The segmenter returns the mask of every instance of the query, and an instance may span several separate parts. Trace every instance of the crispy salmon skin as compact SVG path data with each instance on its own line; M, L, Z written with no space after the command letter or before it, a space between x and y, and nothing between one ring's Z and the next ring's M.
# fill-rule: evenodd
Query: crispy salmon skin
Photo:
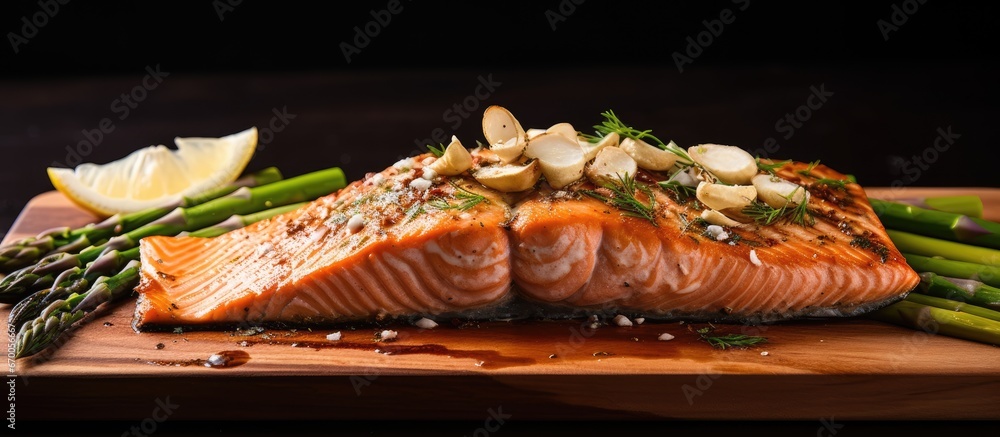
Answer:
M752 223L712 230L700 216L703 206L692 196L658 188L665 174L640 170L635 181L651 188L640 200L654 207L651 218L636 217L591 195L602 189L584 180L555 191L542 182L529 192L507 194L494 191L465 176L436 177L425 170L434 157L424 154L374 174L297 210L212 239L185 237L152 237L141 240L142 265L135 327L280 322L296 324L331 323L387 317L448 314L483 317L510 310L512 303L538 314L583 311L627 312L651 317L762 322L804 316L854 315L901 298L920 281L888 238L860 186L826 166L791 163L777 170L777 175L809 189L808 224L781 220L767 225Z

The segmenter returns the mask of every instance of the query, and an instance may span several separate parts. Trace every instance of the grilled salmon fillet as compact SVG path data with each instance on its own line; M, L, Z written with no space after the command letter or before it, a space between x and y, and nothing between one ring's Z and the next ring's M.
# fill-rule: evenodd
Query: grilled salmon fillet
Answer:
M843 189L822 185L810 187L815 223L810 226L791 223L727 228L725 238L706 233L707 223L701 220L693 199L681 203L664 191L653 191L657 204L655 221L625 216L602 201L578 194L568 196L563 192L538 193L518 206L511 226L512 270L516 284L526 297L555 305L631 312L651 316L708 320L768 321L808 315L853 315L899 298L918 284L919 279L890 241L859 184L844 184ZM784 179L810 186L801 174L809 165L798 163L787 165L777 172ZM846 176L821 165L808 170L816 179L845 180ZM646 173L647 182L656 182Z
M543 183L533 191L511 195L493 191L464 176L426 180L425 164L433 159L425 154L371 175L300 209L212 239L185 237L145 237L141 242L142 271L134 326L228 324L250 322L326 323L387 317L448 314L481 317L528 306L544 314L587 312L628 312L651 317L760 322L810 315L854 315L901 298L920 281L890 241L858 184L835 186L812 183L818 178L843 181L846 177L823 165L788 164L777 175L807 187L812 195L808 205L815 223L810 226L787 222L725 228L724 235L709 233L697 200L664 190L651 189L655 213L650 219L632 216L590 195L601 190L585 180L557 191ZM664 175L640 170L636 180L653 187Z

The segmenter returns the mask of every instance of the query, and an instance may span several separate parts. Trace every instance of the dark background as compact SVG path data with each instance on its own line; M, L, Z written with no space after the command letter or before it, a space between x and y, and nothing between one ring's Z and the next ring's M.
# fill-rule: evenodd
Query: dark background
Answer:
M816 159L856 177L865 185L933 186L998 186L995 157L997 108L997 4L984 2L911 1L817 2L661 2L544 0L531 2L402 2L402 10L347 62L339 45L355 38L355 26L364 27L388 2L310 2L184 2L70 2L35 20L46 23L15 50L10 42L44 7L36 1L2 2L0 12L0 148L0 236L30 198L51 188L44 167L74 159L104 163L147 145L169 144L174 136L221 136L253 126L266 128L278 110L291 114L252 160L250 171L277 164L288 176L330 166L342 166L352 179L382 168L419 149L417 144L435 129L458 134L468 146L481 136L479 117L487 104L508 106L526 127L543 127L566 120L583 130L599 121L599 112L613 108L625 121L685 146L714 141L757 150L771 137L781 146L772 156L808 161ZM680 72L671 55L682 52L726 8L736 17ZM833 93L789 138L775 123L807 102L813 86ZM115 100L142 84L148 66L170 74L121 120ZM886 40L877 22L893 22L893 5L920 5ZM107 116L115 128L84 154L76 145ZM932 152L938 129L949 127L960 136L946 152ZM483 100L474 97L481 77L501 83ZM467 119L447 111L467 100L476 107ZM566 17L553 28L546 10ZM817 425L810 422L795 431L812 435ZM921 167L912 157L920 155L934 158ZM455 436L469 430L456 425Z
M781 147L772 156L808 161L819 159L869 185L995 186L997 181L989 155L998 137L992 127L1000 112L996 108L996 5L977 2L738 2L537 1L533 2L402 2L400 11L347 62L340 45L355 39L355 27L364 28L389 2L335 2L323 10L314 2L186 2L68 2L52 15L37 1L4 2L0 29L7 33L0 51L0 160L0 231L5 229L30 197L52 188L43 169L55 163L108 162L144 145L169 144L175 136L222 136L254 125L266 128L276 111L290 114L250 163L249 170L277 164L288 175L339 165L354 179L412 153L438 127L447 136L454 132L468 144L481 137L479 120L484 106L497 103L510 108L526 127L543 127L565 120L586 131L604 109L613 109L627 122L685 146L713 141L759 151L770 137ZM674 59L725 9L735 18L680 72ZM775 123L805 104L814 86L834 93L792 133ZM120 96L141 85L148 66L168 74L123 116ZM960 136L943 154L932 150L937 129L949 127ZM92 147L77 145L107 117L115 128ZM480 76L501 83L486 99L474 98ZM894 21L902 24L885 39L877 21ZM472 110L467 119L449 110L467 99ZM12 35L34 35L13 49ZM21 18L43 24L33 34ZM912 158L924 154L934 162L925 165ZM914 10L901 16L892 5Z

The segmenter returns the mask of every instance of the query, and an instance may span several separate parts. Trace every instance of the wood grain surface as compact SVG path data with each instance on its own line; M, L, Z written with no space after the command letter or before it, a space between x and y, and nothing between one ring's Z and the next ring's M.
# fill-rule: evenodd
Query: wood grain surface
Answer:
M307 330L136 332L130 327L133 299L107 309L77 330L58 348L34 358L16 361L19 419L87 419L132 420L146 417L158 398L180 405L174 418L193 419L483 419L491 408L525 419L619 419L623 418L748 419L967 419L1000 418L1000 348L938 336L863 319L809 320L766 326L720 326L720 332L743 332L767 336L769 343L749 350L714 350L680 323L648 323L628 328L604 326L592 331L577 321L526 321L443 324L432 331L399 324L386 327L400 332L400 340L386 345L373 342L376 327L363 325ZM94 219L52 191L32 199L6 237L8 241L59 225L82 225ZM908 188L867 190L872 197L895 198L966 193L982 196L988 218L1000 221L1000 189ZM208 368L202 363L213 354L227 351L241 356L228 368ZM344 340L335 343L325 340L326 334L340 330ZM657 341L657 335L666 332L677 336L673 341Z

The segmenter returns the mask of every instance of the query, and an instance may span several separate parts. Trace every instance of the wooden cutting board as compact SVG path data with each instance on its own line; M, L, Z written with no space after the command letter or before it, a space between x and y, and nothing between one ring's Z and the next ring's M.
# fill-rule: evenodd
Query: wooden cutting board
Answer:
M178 406L170 419L484 419L500 413L519 419L603 419L654 418L717 419L1000 419L1000 347L932 335L864 319L800 321L760 327L720 326L720 332L742 332L767 336L769 343L748 350L714 350L680 323L648 323L628 328L605 325L593 331L577 321L525 321L443 325L430 331L402 324L386 327L398 331L401 339L391 344L373 343L374 326L356 326L337 329L136 333L130 326L134 299L108 309L72 333L60 348L15 363L17 419L78 419L143 420L161 400ZM93 219L53 191L32 199L7 235L7 240L34 234L49 227L83 225ZM933 195L977 194L983 197L988 218L1000 221L1000 189L910 188L902 190L868 189L872 197L893 198ZM222 352L233 358L228 367L206 368L203 360ZM342 342L326 341L326 334L341 330ZM676 336L673 341L657 341L662 332Z

